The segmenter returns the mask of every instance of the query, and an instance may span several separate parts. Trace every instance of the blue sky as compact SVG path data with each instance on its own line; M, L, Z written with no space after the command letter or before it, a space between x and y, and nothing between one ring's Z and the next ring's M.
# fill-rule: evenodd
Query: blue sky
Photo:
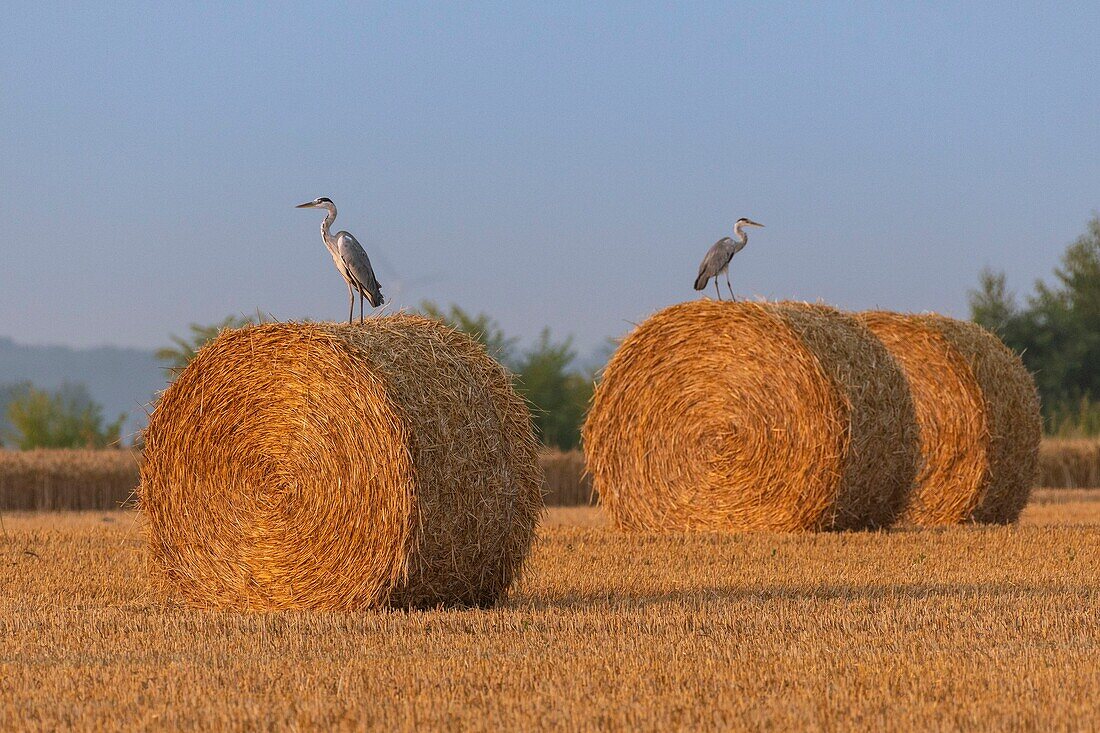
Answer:
M848 308L882 307L966 315L966 294L984 265L1003 269L1020 292L1048 273L1100 203L1100 4L922 3L697 3L684 7L639 3L297 4L7 5L0 33L0 334L31 343L158 345L190 323L261 310L281 318L344 318L347 293L319 239L317 212L293 210L292 205L323 194L337 201L342 227L364 242L393 306L416 306L424 297L491 313L511 332L530 340L543 326L575 337L583 354L663 306L698 295L690 288L702 253L742 215L765 223L731 267L734 289L745 295L827 301Z

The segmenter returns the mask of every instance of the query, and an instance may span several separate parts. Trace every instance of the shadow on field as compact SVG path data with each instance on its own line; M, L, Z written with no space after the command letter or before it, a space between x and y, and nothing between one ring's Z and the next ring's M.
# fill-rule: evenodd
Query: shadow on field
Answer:
M573 593L550 597L539 595L515 597L507 605L512 608L574 610L594 608L642 608L661 605L694 606L716 603L822 602L838 601L851 602L911 601L946 599L981 599L986 602L1004 599L1040 598L1064 594L1095 597L1100 594L1100 585L1032 584L1020 584L988 582L969 584L934 583L868 585L864 586L842 585L743 587L711 587L664 591L647 591L611 590L589 593Z

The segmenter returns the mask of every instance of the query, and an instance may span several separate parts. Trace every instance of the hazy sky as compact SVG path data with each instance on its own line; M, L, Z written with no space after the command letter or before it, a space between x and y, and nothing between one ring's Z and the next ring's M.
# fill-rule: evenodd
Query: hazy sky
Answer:
M825 300L847 308L884 307L966 315L966 293L985 264L1004 269L1021 292L1048 272L1100 202L1100 4L914 3L604 4L548 3L340 5L320 4L109 4L100 7L6 4L0 33L0 333L24 342L156 346L188 323L261 310L281 319L346 317L346 290L319 239L319 212L293 210L292 205L325 194L341 209L337 227L350 230L367 246L389 302L407 308L429 298L491 313L511 332L530 339L546 324L587 352L660 307L698 295L690 288L701 256L742 215L765 223L731 267L734 288L747 296Z

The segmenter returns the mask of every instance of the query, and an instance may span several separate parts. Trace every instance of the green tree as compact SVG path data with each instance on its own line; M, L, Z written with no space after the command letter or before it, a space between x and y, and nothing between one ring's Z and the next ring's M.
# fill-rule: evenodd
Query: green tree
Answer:
M166 363L174 376L183 370L206 343L217 336L223 330L229 328L239 328L259 322L260 317L240 317L230 315L217 324L205 325L194 323L189 325L189 336L183 337L171 334L169 338L173 342L172 346L160 348L155 353L156 358Z
M1019 307L1007 289L1003 273L983 272L977 289L969 293L972 319L997 333L1011 349L1021 354L1025 364L1035 376L1049 430L1064 433L1093 432L1100 423L1100 325L1100 217L1094 216L1088 224L1086 232L1068 246L1050 284L1040 281L1025 307Z
M83 385L66 384L52 392L30 387L9 402L7 412L10 425L12 443L21 449L44 448L100 448L119 445L121 428L125 420L125 413L112 423L104 424L101 405L93 401Z
M993 332L1004 337L1019 314L1014 295L1007 290L1005 273L984 268L979 275L979 286L970 292L969 298L972 320Z
M593 390L594 373L578 370L574 365L576 355L570 338L555 342L548 330L544 330L534 345L519 353L516 338L507 336L496 321L485 313L473 314L453 304L446 311L431 301L424 301L419 308L421 312L473 337L483 344L491 356L506 366L515 376L517 389L528 403L537 435L545 445L568 449L576 447L579 442L581 425Z
M10 442L13 432L13 428L8 417L10 403L26 395L32 387L30 381L0 385L0 447L4 446L6 442Z
M490 356L514 371L514 357L516 342L515 337L507 337L496 321L485 313L472 314L453 303L446 311L433 302L425 300L420 304L420 312L427 317L441 321L453 328L472 337L484 345Z
M1055 273L1055 285L1049 286L1041 282L1037 284L1037 294L1032 303L1035 325L1046 329L1047 343L1039 342L1047 348L1043 368L1052 369L1057 363L1061 368L1065 398L1100 397L1100 217L1094 216L1086 232L1067 248Z
M519 389L529 403L536 432L543 444L566 449L574 448L579 444L581 427L592 391L592 378L571 369L576 356L570 338L557 342L552 340L549 329L544 329L535 345L523 353L517 365Z

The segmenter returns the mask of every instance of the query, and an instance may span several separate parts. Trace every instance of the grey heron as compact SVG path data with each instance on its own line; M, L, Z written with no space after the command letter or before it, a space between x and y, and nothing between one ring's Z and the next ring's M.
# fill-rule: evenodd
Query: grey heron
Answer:
M737 238L725 237L719 240L710 248L700 264L699 272L694 284L694 289L698 291L704 290L709 279L714 278L714 282L718 299L722 300L719 288L718 276L724 274L726 279L728 288L732 299L736 300L729 281L728 266L733 256L746 246L748 237L743 227L748 226L763 227L763 225L743 217L734 224L734 232Z
M358 241L348 231L340 231L333 235L330 230L338 212L334 204L328 197L321 197L299 205L294 208L317 208L326 209L327 213L321 225L322 238L338 270L347 284L349 293L349 325L353 318L355 297L358 293L360 300L360 324L364 321L363 308L364 297L375 308L384 304L384 298L367 254Z

